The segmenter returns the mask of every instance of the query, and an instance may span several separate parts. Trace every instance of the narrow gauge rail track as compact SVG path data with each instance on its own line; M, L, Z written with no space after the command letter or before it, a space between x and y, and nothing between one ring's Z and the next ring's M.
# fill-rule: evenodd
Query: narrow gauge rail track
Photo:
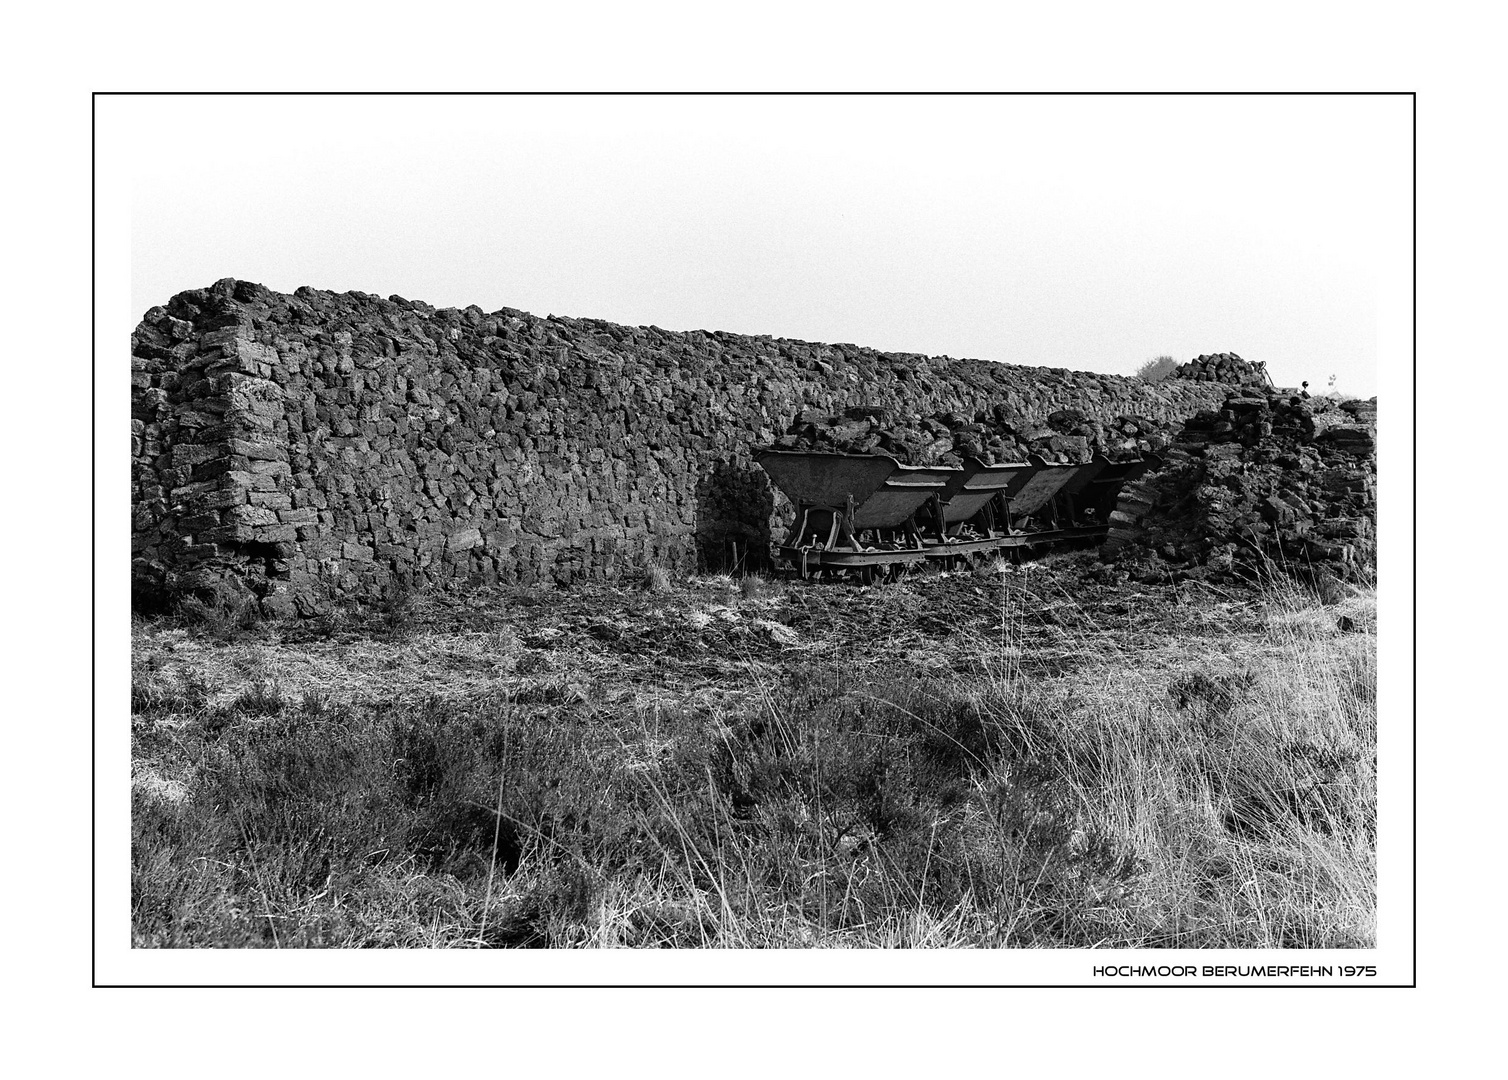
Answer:
M754 458L797 509L793 526L777 551L780 560L804 578L812 575L857 577L860 581L893 580L921 566L962 567L1035 547L1103 541L1122 486L1163 464L1156 455L1116 462L1098 453L1087 464L1054 464L1034 455L1027 462L990 464L971 457L961 466L908 466L889 456L761 449Z

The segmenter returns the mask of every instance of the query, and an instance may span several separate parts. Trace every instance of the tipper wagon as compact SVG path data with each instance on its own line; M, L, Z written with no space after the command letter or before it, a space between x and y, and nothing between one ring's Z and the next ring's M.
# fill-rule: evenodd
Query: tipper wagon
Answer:
M1026 462L992 464L971 457L961 466L907 465L888 455L852 454L763 449L754 458L795 507L795 520L778 549L779 559L805 577L812 574L857 576L862 582L893 578L928 562L945 568L981 562L1013 549L1102 539L1122 484L1161 464L1155 456L1116 463L1101 455L1083 464L1050 463L1035 455Z

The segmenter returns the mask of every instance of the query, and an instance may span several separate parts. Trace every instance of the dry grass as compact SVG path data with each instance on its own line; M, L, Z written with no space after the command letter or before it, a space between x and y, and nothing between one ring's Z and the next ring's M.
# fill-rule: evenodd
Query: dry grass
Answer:
M1374 940L1375 618L1371 592L1352 589L1331 606L1290 585L1258 596L1113 588L1095 596L1049 563L1045 568L850 590L694 578L619 598L562 596L470 601L450 619L419 602L400 628L354 619L326 639L283 641L274 627L209 641L168 623L138 623L133 644L133 928L138 945L714 947L1353 947Z
M644 568L641 580L641 586L645 591L653 593L665 593L671 590L671 578L668 569L660 565L652 563Z

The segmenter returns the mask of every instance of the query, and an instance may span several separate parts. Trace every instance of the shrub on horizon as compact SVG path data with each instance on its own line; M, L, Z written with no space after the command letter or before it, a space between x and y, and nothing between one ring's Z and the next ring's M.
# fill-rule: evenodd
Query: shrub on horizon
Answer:
M1169 355L1160 355L1145 362L1137 368L1134 377L1144 382L1153 383L1159 382L1169 377L1179 365L1175 358Z

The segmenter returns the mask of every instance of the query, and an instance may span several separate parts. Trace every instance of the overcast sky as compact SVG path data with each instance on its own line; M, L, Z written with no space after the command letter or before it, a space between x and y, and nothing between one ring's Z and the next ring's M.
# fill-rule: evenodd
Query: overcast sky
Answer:
M1376 393L1378 260L1397 259L1399 230L1408 231L1409 103L1406 98L1327 97L176 97L106 99L100 117L132 128L132 296L136 312L229 275L288 292L300 286L401 295L443 306L504 307L676 329L715 329L1126 374L1152 356L1231 351L1267 363L1277 382Z

